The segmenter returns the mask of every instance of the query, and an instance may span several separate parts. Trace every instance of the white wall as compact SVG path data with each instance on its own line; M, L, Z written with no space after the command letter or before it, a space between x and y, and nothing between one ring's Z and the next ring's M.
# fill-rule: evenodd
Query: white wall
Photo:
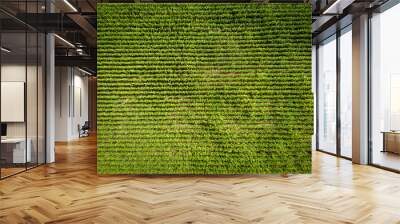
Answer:
M1 67L2 81L18 81L25 82L25 78L26 70L25 64L3 64Z
M44 163L45 143L44 136L45 132L44 127L45 123L44 112L44 94L45 90L43 89L44 83L44 75L40 66L32 65L25 66L25 63L3 63L1 67L2 82L22 82L26 83L26 109L23 105L21 113L25 113L26 110L27 120L20 122L6 122L7 126L7 138L23 138L27 136L31 143L30 147L32 151L32 161L35 162L37 157L40 163ZM0 108L3 110L7 110L10 108ZM36 156L38 152L40 156ZM1 97L7 97L6 95Z
M314 132L312 138L312 150L316 150L316 124L316 107L317 103L316 98L316 74L317 76L316 67L317 69L316 62L316 54L317 52L316 47L314 44L312 47L312 88L314 104L314 112L313 117L314 123L313 121L314 126L313 128Z
M26 69L25 64L3 64L1 67L1 81L14 81L25 82ZM8 122L7 125L7 137L25 137L25 123L23 122Z
M55 137L56 141L70 141L79 138L78 125L83 125L85 121L88 121L88 77L77 69L72 67L56 67L56 79L55 108L56 130Z
M69 114L69 94L68 96L69 90L69 86L71 82L70 80L69 69L68 67L56 67L55 70L55 141L67 141L69 137L68 138L69 128L68 120Z
M83 76L81 75L85 75L78 70L75 70L74 81L73 86L74 84L74 103L72 125L72 130L71 134L75 137L79 137L78 127L77 129L78 124L82 126L85 122L86 121L88 121L88 78L87 76Z

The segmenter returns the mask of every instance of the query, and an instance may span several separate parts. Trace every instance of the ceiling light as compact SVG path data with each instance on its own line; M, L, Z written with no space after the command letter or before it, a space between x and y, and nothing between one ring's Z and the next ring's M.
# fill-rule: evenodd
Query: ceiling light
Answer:
M326 15L327 14L342 14L344 9L346 8L354 2L356 0L337 0L325 10L324 11L322 14Z
M10 53L12 51L6 48L2 47L0 48L2 52L3 51L7 53Z
M73 48L75 48L75 45L74 45L70 42L60 36L56 34L54 34L55 36L56 37L63 42L69 46Z
M92 76L92 74L87 71L82 69L78 67L78 71L79 70L84 73L90 76Z
M78 12L78 10L67 0L63 0L65 4L67 4L74 12Z

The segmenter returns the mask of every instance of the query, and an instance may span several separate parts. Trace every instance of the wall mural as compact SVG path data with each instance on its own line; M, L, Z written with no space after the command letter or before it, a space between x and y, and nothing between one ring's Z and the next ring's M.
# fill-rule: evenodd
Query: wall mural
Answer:
M237 3L225 4L123 4L98 4L98 174L258 174L281 173L309 173L311 169L311 138L313 131L313 99L311 87L311 7L307 4L276 4Z

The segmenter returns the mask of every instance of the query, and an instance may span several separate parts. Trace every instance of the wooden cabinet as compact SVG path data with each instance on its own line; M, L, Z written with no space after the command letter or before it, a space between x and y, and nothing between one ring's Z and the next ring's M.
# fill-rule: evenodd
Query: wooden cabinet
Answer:
M390 152L398 154L400 154L400 132L382 132L383 134L383 152Z

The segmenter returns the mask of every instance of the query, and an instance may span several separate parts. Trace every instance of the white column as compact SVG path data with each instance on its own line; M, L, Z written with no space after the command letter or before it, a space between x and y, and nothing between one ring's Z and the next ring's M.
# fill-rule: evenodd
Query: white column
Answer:
M52 34L47 34L46 39L47 50L46 54L47 60L47 68L46 75L47 73L46 82L46 99L47 103L46 114L47 115L46 120L46 143L47 147L46 152L46 163L51 163L55 161L55 146L54 142L55 130L55 54L54 50L55 46L54 35Z
M353 97L352 102L352 159L354 163L361 164L368 164L368 15L361 15L360 17L353 19L352 30L352 48L353 52L352 59L353 66L352 67L353 71L352 84L352 93Z
M317 93L316 84L316 73L317 75L316 67L317 69L316 63L317 53L317 49L315 45L313 45L312 48L312 88L314 104L314 112L313 116L314 124L312 140L312 150L316 150L316 129L317 125L318 125L316 121L317 121L316 116L317 116L316 111L317 104L316 97L316 91Z

